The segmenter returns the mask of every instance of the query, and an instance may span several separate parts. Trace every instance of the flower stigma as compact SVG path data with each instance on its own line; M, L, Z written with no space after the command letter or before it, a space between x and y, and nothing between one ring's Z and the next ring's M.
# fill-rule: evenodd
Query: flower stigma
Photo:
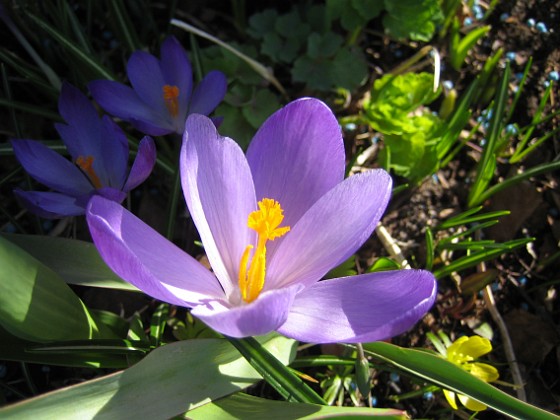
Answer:
M169 113L172 117L177 117L179 110L179 104L178 100L179 94L179 88L174 85L164 85L162 89L163 91L163 96L167 109Z
M248 217L248 227L254 230L258 233L258 238L256 250L253 253L251 261L249 262L250 255L253 245L248 245L243 253L240 262L240 266L238 278L241 295L245 302L250 303L258 297L264 286L266 267L266 245L267 241L275 239L284 235L290 230L289 226L279 227L284 218L282 207L276 200L265 198L258 202L259 209L250 213Z
M94 157L92 156L78 156L75 162L76 164L89 179L90 181L97 190L103 187L103 186L100 180L93 167Z

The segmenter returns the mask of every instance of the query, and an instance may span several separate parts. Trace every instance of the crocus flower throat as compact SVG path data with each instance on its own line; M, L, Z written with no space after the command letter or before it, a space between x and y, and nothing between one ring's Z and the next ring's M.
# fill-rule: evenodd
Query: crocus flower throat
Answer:
M242 297L245 302L250 303L258 297L264 286L266 267L266 242L285 235L290 229L290 226L279 227L284 218L282 207L276 200L265 198L258 202L259 209L250 213L248 217L248 227L254 230L258 233L257 249L254 252L251 262L249 264L249 257L254 245L248 245L243 253L240 263L238 282Z
M102 188L103 186L100 180L93 167L94 156L85 156L79 155L75 162L76 164L88 178L94 187L98 189Z
M167 85L167 84L162 87L163 92L163 96L167 109L169 113L172 117L177 117L179 110L179 104L178 100L179 96L179 88L174 85Z

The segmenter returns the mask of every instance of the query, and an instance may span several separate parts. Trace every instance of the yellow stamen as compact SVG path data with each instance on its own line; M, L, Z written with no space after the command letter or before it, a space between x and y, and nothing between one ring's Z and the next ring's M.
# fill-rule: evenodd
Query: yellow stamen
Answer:
M250 303L258 297L264 286L266 269L266 241L273 240L284 235L290 230L290 226L279 227L284 218L283 210L278 202L272 199L265 198L258 203L259 210L250 213L248 219L248 227L254 230L258 233L258 242L250 263L249 262L249 255L254 245L248 245L241 258L238 279L241 295L245 302Z
M172 117L176 117L178 115L179 109L178 96L179 98L179 88L174 85L163 85L163 97L168 111Z
M76 160L76 164L86 175L96 189L102 188L102 184L100 180L93 167L94 160L93 156L79 156Z

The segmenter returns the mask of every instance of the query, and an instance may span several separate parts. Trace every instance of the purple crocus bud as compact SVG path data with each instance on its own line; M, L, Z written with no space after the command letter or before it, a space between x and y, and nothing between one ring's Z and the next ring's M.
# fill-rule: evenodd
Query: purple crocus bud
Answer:
M182 184L187 205L198 230L213 270L209 271L203 265L168 241L118 204L95 196L88 205L87 218L93 240L106 263L120 276L153 297L172 304L192 308L191 312L215 330L232 337L244 337L276 331L297 340L320 343L337 342L365 342L385 339L409 330L433 304L436 293L436 283L433 274L420 270L391 271L318 281L330 270L349 258L369 238L386 208L391 192L391 178L384 170L372 170L344 179L345 160L342 136L337 120L329 108L319 100L307 98L292 102L271 116L258 131L245 156L236 142L218 134L211 120L203 115L192 115L187 119L180 160Z
M155 163L156 153L154 142L150 137L144 137L140 142L136 158L130 171L128 171L129 152L127 139L123 131L108 117L99 118L96 109L78 89L65 82L62 86L59 102L59 111L67 124L56 123L55 126L67 148L71 158L71 162L38 141L19 139L11 140L15 155L25 169L34 179L55 191L46 192L14 190L14 192L31 211L43 217L54 218L84 214L89 199L95 194L120 203L126 198L126 193L143 182L151 172Z
M210 71L194 90L191 65L185 51L174 37L168 37L161 46L161 59L159 60L151 54L141 51L134 52L128 61L127 72L132 88L117 82L105 80L92 81L88 86L93 97L105 111L130 123L139 130L150 135L163 135L171 133L183 134L187 115L196 113L208 115L215 109L225 96L228 81L221 71Z

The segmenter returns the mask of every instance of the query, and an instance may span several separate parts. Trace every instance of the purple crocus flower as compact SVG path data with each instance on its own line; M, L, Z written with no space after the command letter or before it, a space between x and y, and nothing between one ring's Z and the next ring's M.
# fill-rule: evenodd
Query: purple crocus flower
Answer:
M174 37L168 37L161 46L161 60L148 53L141 51L134 52L127 63L127 72L132 88L117 82L105 80L92 81L88 86L94 99L110 114L129 122L139 130L150 135L163 135L171 133L183 134L187 115L195 113L209 115L223 99L226 93L227 79L221 71L210 71L193 91L193 79L191 65L185 51Z
M100 118L93 104L76 87L64 82L59 99L59 112L68 124L56 123L55 127L64 142L71 157L71 162L38 141L17 139L11 141L16 156L24 168L34 179L55 191L49 192L14 190L14 192L31 211L43 217L52 218L84 214L87 203L92 195L99 195L120 203L126 198L126 193L143 182L151 172L155 162L156 152L153 140L147 136L140 141L137 156L129 173L128 168L129 149L126 137L122 130L107 116Z
M169 242L122 207L105 199L93 197L88 208L87 218L93 239L104 260L120 276L155 298L173 304L192 308L192 313L214 329L228 336L239 337L264 334L274 330L298 340L310 342L365 342L385 339L405 331L421 318L435 301L436 285L433 275L427 271L409 270L382 272L318 281L331 269L347 259L370 237L388 202L391 190L391 178L384 170L373 170L344 179L345 159L341 132L335 117L327 106L318 100L308 98L295 101L273 114L258 131L245 156L240 148L232 139L220 136L209 118L193 114L187 120L180 160L183 189L188 207L199 232L213 272Z

